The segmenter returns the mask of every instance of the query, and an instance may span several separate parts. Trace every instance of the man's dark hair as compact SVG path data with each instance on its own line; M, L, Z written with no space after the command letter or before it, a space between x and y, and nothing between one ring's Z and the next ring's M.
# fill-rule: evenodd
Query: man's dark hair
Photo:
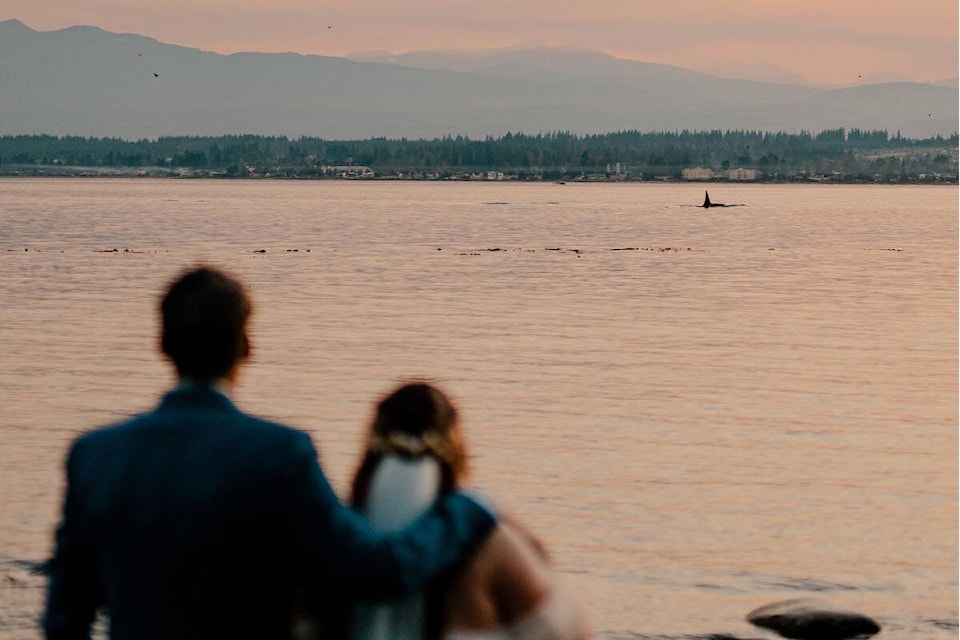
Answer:
M213 268L202 266L184 273L170 285L161 302L162 333L161 338L162 350L173 362L181 377L204 379L223 377L247 351L246 324L252 310L252 305L244 287L240 282Z

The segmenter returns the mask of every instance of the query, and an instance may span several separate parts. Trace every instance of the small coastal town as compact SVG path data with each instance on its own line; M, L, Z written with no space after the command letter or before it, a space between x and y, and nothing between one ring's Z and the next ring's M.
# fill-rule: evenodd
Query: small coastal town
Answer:
M958 184L958 173L937 171L914 173L886 172L869 175L834 172L825 173L765 174L759 170L742 168L718 171L703 167L683 168L680 176L631 173L627 168L606 172L570 172L557 170L542 172L493 170L464 172L436 171L418 171L382 173L362 165L322 165L317 172L303 171L276 166L243 165L241 173L232 173L225 169L150 167L115 167L52 165L0 165L0 177L56 177L226 179L323 180L399 180L422 181L521 182L548 182L543 173L558 175L553 181L558 184L575 183L648 182L719 182L877 184Z
M374 139L352 141L258 136L176 137L131 141L117 139L44 136L0 136L0 176L201 178L222 179L475 181L482 182L775 182L881 184L958 184L958 136L912 139L885 132L836 129L817 133L717 132L640 133L635 131L588 136L561 133L531 135L513 134L477 140L459 136L432 140Z

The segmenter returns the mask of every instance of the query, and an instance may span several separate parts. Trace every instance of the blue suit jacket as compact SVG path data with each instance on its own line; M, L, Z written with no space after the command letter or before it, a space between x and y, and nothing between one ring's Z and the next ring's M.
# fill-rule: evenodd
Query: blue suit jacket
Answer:
M109 610L112 639L189 638L289 638L295 594L300 590L344 598L379 599L397 596L420 587L433 576L456 565L493 528L493 516L469 498L456 494L400 535L385 537L372 531L359 516L340 503L318 465L316 452L307 434L242 414L226 397L206 386L171 391L154 411L121 424L85 434L72 445L67 462L67 490L51 570L44 627L48 638L88 638L92 621L99 606Z

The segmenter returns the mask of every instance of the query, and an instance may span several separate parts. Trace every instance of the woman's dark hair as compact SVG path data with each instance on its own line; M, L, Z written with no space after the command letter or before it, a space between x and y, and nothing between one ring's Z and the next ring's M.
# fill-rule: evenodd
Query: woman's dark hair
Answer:
M459 427L459 417L456 408L446 395L433 385L423 382L412 382L403 385L380 400L377 405L362 460L353 482L352 503L360 509L365 505L373 472L383 455L391 453L410 458L429 455L437 459L441 468L440 494L446 494L456 489L466 475L467 469L466 453Z
M246 327L252 308L249 296L240 282L211 267L201 266L186 272L171 283L161 301L161 344L163 352L171 359L181 377L204 379L223 377L248 350Z

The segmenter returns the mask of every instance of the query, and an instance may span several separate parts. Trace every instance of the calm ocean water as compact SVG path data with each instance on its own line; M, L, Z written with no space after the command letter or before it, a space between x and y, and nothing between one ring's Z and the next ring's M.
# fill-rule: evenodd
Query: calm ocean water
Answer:
M953 187L710 184L712 200L746 206L702 210L703 187L695 184L574 184L287 182L18 179L0 181L0 572L0 639L35 638L44 582L26 569L48 555L59 508L64 448L81 431L150 407L173 380L157 351L156 294L182 267L208 260L246 279L255 296L254 357L236 394L241 408L309 430L335 487L346 490L374 399L407 376L434 378L460 405L473 458L473 482L542 536L587 609L600 638L665 638L725 634L746 638L773 637L742 620L751 609L784 598L812 597L873 616L885 626L881 637L944 640L958 637L958 191Z

